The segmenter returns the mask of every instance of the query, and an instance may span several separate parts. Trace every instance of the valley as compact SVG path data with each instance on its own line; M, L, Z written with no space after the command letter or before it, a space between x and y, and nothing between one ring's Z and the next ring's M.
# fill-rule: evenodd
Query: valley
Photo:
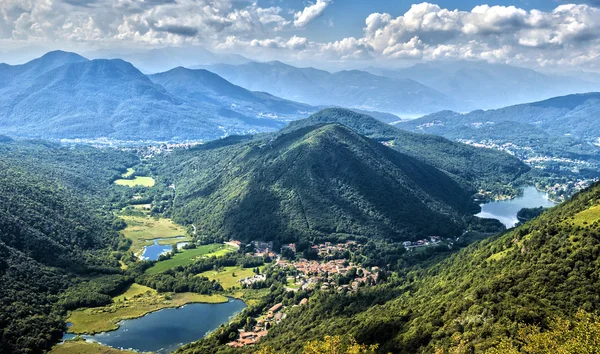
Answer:
M123 1L36 1L0 3L0 57L14 52L26 53L0 68L0 354L84 353L227 354L574 354L599 352L600 338L600 92L597 53L600 46L600 8L591 3L541 5L536 2L450 9L434 4L315 0L303 4L225 1ZM38 44L85 50L80 53L34 48ZM362 30L344 33L345 26L364 22ZM344 13L344 18L331 16L332 8Z

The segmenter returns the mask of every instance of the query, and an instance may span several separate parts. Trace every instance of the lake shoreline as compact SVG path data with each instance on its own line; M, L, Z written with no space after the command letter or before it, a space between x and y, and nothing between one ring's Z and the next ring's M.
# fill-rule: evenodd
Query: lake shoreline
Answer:
M154 293L143 296L152 297L153 303L133 303L128 306L118 307L118 302L102 307L79 309L70 312L66 321L72 324L65 333L79 335L93 335L102 333L115 331L119 329L123 321L138 319L156 312L167 309L175 309L183 307L190 304L221 304L229 302L231 298L220 294L207 295L192 293L177 293L165 295L163 294ZM109 315L109 319L104 317L105 313ZM117 314L120 311L125 312L121 315ZM115 315L111 319L110 315ZM135 310L141 310L136 313ZM88 321L82 321L82 318Z

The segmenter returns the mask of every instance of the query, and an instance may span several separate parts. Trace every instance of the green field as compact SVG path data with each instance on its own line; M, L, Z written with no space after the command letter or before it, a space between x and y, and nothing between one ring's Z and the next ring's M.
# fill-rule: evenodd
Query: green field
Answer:
M149 177L143 177L137 176L133 178L135 179L121 179L115 180L115 184L123 186L133 187L138 186L148 187L152 187L155 185L155 181L153 178Z
M68 341L64 343L55 345L49 353L52 354L139 354L139 352L130 351L126 350L121 350L113 348L96 343L88 342L81 340L76 340L74 341Z
M152 267L145 271L148 274L156 274L178 266L185 266L194 263L197 259L210 257L214 256L219 257L223 256L236 250L234 247L222 244L211 244L209 245L199 246L195 249L184 250L175 255L170 259L158 262Z
M179 242L189 241L190 239L186 235L186 230L181 226L176 224L169 219L165 218L155 218L148 215L141 216L133 215L121 215L120 217L126 222L127 226L122 232L125 237L133 241L131 249L136 255L141 255L145 246L153 245L153 240L159 238L163 238L167 240L160 240L158 244L165 245L170 245ZM177 239L181 236L186 236L186 239Z
M199 276L204 276L211 280L215 280L221 284L224 289L237 288L241 288L239 281L241 279L253 276L255 274L252 268L242 268L238 266L231 267L226 267L218 271L211 270L199 274ZM261 267L261 270L265 267Z
M137 284L132 284L124 293L113 298L113 304L101 307L74 310L70 313L67 321L73 324L68 329L69 333L81 334L91 334L118 329L118 322L125 319L137 318L149 313L165 308L179 307L189 303L220 303L227 302L227 298L220 295L205 295L190 293L162 294L153 289Z
M574 216L574 220L575 224L581 226L590 225L595 222L600 220L600 206L595 206L579 213Z

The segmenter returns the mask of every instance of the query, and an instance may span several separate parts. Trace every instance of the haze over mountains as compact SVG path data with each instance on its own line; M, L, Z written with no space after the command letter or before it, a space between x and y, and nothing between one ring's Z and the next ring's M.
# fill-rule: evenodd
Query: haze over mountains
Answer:
M395 70L371 68L366 70L377 75L401 79L411 79L419 82L461 102L462 106L458 111L469 111L479 109L497 108L520 103L536 101L563 95L600 90L599 82L589 75L579 77L573 76L540 73L534 70L502 64L493 64L481 61L433 61L425 63L420 63L408 68Z
M364 71L359 70L341 71L333 73L312 68L299 68L276 61L265 63L252 62L236 65L213 65L204 67L239 85L253 90L264 91L292 100L319 105L337 105L345 107L388 112L404 117L410 117L447 109L463 112L479 109L496 108L512 104L528 102L568 94L600 90L600 83L596 80L585 80L581 78L540 73L533 70L511 66L474 61L436 62L421 63L405 69L396 70L376 68L369 68Z
M107 137L115 139L144 139L159 140L212 139L231 134L241 134L264 131L271 131L283 126L287 120L299 118L317 109L308 106L275 98L269 95L249 92L206 72L174 70L154 78L181 91L181 87L187 85L188 93L185 97L176 95L155 83L131 64L119 59L108 60L104 59L90 60L72 53L52 52L40 58L20 66L0 65L0 78L5 78L0 85L0 132L14 136L56 138L90 138ZM201 80L202 84L195 84L194 80Z
M277 61L264 63L251 62L239 65L222 65L206 66L205 68L218 74L238 85L254 90L268 92L281 97L314 105L334 105L346 107L388 112L398 115L415 115L433 112L451 107L460 107L454 100L437 91L410 79L395 79L374 75L360 70L342 71L333 73L313 68L298 68Z
M208 140L229 135L273 131L282 128L287 122L302 118L327 106L350 107L362 113L366 112L385 122L398 121L397 116L415 116L447 110L464 111L476 106L495 106L501 102L525 100L533 92L540 96L563 92L592 89L596 84L572 78L562 78L541 74L531 70L501 65L460 62L447 66L434 62L399 71L370 70L386 77L359 70L342 71L334 73L312 68L298 68L279 62L258 63L237 57L229 59L200 49L197 56L179 56L177 49L155 49L157 55L181 60L165 60L164 67L177 63L189 65L196 59L210 64L213 59L236 64L203 65L209 70L177 67L161 73L147 76L130 63L119 59L103 59L89 60L74 53L52 52L22 65L0 65L0 133L13 136L61 139L83 138L88 139L106 138L120 140ZM593 135L597 131L581 125L580 130ZM583 115L588 114L591 107L587 107Z

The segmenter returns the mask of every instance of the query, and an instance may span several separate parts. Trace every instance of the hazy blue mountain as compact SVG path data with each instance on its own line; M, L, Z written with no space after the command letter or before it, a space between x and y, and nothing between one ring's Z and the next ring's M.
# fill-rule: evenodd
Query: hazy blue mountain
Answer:
M439 91L466 104L458 111L466 111L476 109L498 108L509 105L540 100L556 96L600 90L600 84L574 77L545 74L530 69L501 64L492 64L480 61L448 61L444 60L417 64L409 68L394 70L371 68L366 70L375 74L395 78L412 79Z
M358 70L344 71L333 73L312 68L299 68L275 61L266 63L260 63L252 62L240 65L221 65L203 66L209 70L214 72L235 84L251 90L268 92L280 97L313 105L319 105L340 106L365 110L386 112L401 115L415 115L432 112L451 107L460 107L454 100L439 92L410 79L398 79L379 76Z
M73 53L53 52L21 66L0 65L0 78L7 78L0 87L0 133L12 136L52 138L91 138L106 137L124 140L141 139L158 140L212 139L231 134L243 134L277 130L283 126L287 120L298 119L316 110L307 105L283 100L265 93L252 92L236 86L208 71L196 71L179 68L152 78L165 85L167 89L149 78L128 62L119 59L109 60L89 60Z
M243 56L236 54L232 54L214 53L202 47L164 47L162 48L156 48L145 51L134 51L130 52L124 51L98 51L90 53L90 57L95 58L121 58L131 63L145 73L157 73L167 71L179 66L190 67L199 65L228 64L236 65L250 62L251 60Z
M54 51L48 53L41 57L21 65L12 66L4 63L0 64L0 87L4 87L14 82L23 83L51 70L66 64L76 63L86 61L87 59L77 54L61 51Z
M556 136L570 136L581 139L594 141L600 138L600 125L598 120L600 116L600 93L586 93L557 97L542 101L512 106L494 110L479 110L464 114L448 111L440 112L407 122L399 123L398 127L441 135L445 135L457 129L473 128L481 130L482 126L498 124L504 122L513 122L530 125L534 128Z
M166 72L149 76L153 82L160 85L176 96L197 101L223 106L242 114L272 118L297 119L300 115L304 116L317 110L313 107L308 105L286 100L263 92L253 92L233 84L213 73L202 69L188 69L179 67Z

